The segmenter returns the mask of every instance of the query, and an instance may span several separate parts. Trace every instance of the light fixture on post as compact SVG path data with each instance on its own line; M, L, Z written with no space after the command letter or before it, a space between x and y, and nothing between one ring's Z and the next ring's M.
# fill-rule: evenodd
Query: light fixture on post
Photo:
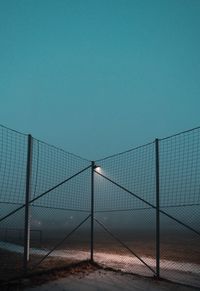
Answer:
M93 167L93 171L94 170L98 171L102 168L98 165L94 165Z

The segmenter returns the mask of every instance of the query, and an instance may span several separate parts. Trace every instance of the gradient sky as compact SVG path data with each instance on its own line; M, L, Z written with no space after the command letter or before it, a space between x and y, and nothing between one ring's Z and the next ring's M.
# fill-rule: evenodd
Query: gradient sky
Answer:
M32 135L49 143L89 159L97 159L150 141L157 137L162 137L200 125L199 113L200 109L200 0L54 0L0 0L0 123L12 128Z

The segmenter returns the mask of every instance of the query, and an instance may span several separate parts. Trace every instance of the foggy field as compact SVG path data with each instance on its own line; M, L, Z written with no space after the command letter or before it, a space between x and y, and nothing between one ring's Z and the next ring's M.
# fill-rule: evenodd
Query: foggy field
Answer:
M186 233L167 233L167 232L161 236L161 249L160 247L161 258L163 259L181 262L189 262L193 263L200 264L200 251L199 247L200 243L200 239L198 236L185 234ZM124 231L120 231L118 236L121 240L124 243L134 252L139 256L143 256L151 258L155 258L156 254L156 248L155 233L144 233L136 232L132 234ZM96 232L94 236L94 251L114 254L125 255L131 254L118 242L111 237L106 233L100 232ZM68 250L73 249L73 250L90 251L90 233L83 233L75 234L65 242L58 247L58 249L64 249ZM57 239L50 239L50 238L43 241L41 245L35 241L32 242L32 247L37 247L47 249L51 249L60 241Z
M170 260L180 262L186 262L200 264L200 251L199 247L200 243L200 238L192 234L186 234L183 232L178 233L174 232L168 233L166 232L161 235L160 244L161 242L160 249L161 259ZM57 245L57 250L74 250L90 252L90 234L88 231L75 233L60 245L58 244L63 238L65 234L61 234L60 232L52 231L53 232L43 231L43 240L35 239L31 239L30 247L42 250L45 254L45 250L52 250ZM129 233L125 231L119 231L118 238L128 247L139 256L144 256L150 258L155 258L156 254L156 246L155 233L147 232L145 233L141 232ZM117 241L112 238L109 234L96 231L94 237L94 252L102 252L110 254L127 255L131 255L129 251ZM6 241L2 239L2 241L19 245L23 245L23 240L13 236L8 237ZM52 234L54 234L54 238L52 238Z
M49 255L42 263L38 265L37 264L47 253L50 249L38 249L34 248L30 249L30 262L29 264L31 272L35 272L47 270L55 268L64 267L70 264L90 259L90 254L89 249L82 248L78 249L78 243L76 246L66 249L62 249L56 250ZM154 274L135 257L122 249L118 248L114 245L108 244L107 247L100 246L95 248L94 257L95 261L104 267L108 267L125 272L132 273L136 273L140 275L148 276L152 277ZM184 261L184 256L180 257L179 260L169 260L169 257L173 256L172 250L169 249L165 254L165 258L161 256L161 277L173 280L174 279L178 282L200 287L199 280L200 269L197 258L197 251L195 256L195 251L193 252L194 256L189 259ZM13 272L15 276L22 275L23 259L22 253L24 248L21 246L9 243L2 243L1 246L5 248L0 250L0 255L2 259L0 267L0 276L2 281L13 277ZM144 254L141 257L151 268L155 270L155 257L151 257L148 249L143 248L139 251ZM33 268L36 264L38 268ZM6 247L9 251L5 249Z
M182 234L178 235L175 233L165 233L161 238L161 276L171 279L175 278L177 282L183 282L198 285L198 281L200 273L200 261L199 238L197 237ZM116 241L107 234L100 232L96 232L94 243L94 260L103 266L127 272L140 274L141 275L152 276L153 274L148 268L118 242ZM71 263L90 259L90 251L89 232L85 234L81 232L74 235L62 244L45 259L35 270L45 270L52 268L69 265ZM17 276L21 272L23 264L23 249L22 242L15 237L15 241L5 242L1 241L0 246L1 263L0 270L0 277L5 279L13 276L13 272ZM141 258L154 270L156 265L155 238L151 233L135 233L135 237L131 234L120 232L123 238L123 242L134 252ZM45 255L59 243L60 239L50 239L50 233L47 234L48 240L44 236L42 241L33 240L31 243L29 268L34 267Z

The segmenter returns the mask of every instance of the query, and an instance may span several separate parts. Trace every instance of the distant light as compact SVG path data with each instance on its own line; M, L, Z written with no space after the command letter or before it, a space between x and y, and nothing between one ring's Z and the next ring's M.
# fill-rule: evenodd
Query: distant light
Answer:
M94 168L94 170L99 171L101 170L101 167L97 165L95 165Z

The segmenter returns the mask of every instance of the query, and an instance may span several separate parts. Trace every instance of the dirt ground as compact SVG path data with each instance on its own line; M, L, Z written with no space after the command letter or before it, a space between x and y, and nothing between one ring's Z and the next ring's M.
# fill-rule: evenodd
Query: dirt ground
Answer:
M20 254L15 253L0 249L0 256L1 260L0 269L0 284L10 279L24 275L23 274L23 256ZM56 268L54 269L65 267L73 263L73 260L62 258L56 259L58 258L47 257L41 264L37 265L36 265L43 257L38 255L36 256L32 256L31 262L32 268L30 268L30 272L34 274L35 273L41 272L46 270L46 271Z
M124 273L102 268L96 264L92 264L88 262L82 262L82 263L60 268L56 270L41 273L22 280L17 280L12 282L8 285L1 286L0 291L18 291L22 290L27 291L75 291L79 290L86 291L117 291L121 290L128 291L140 291L144 290L153 291L190 291L199 290L196 288L173 283L165 280L158 280L154 278L147 278L131 274L126 274Z

